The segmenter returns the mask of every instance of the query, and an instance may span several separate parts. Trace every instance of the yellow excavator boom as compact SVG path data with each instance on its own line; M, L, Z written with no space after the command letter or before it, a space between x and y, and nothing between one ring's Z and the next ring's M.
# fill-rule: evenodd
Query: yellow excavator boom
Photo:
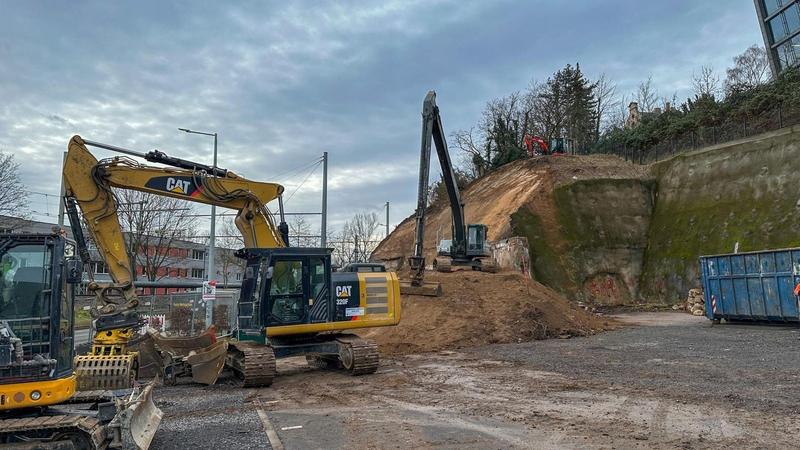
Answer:
M74 198L82 212L86 224L103 256L114 284L113 288L119 291L128 302L135 301L136 296L132 284L134 278L117 212L117 202L111 188L128 189L239 210L234 223L242 234L246 248L269 248L284 247L283 238L272 220L266 204L280 196L285 188L279 184L251 181L228 171L222 177L210 175L204 171L143 165L127 157L120 156L99 161L89 152L83 139L76 135L70 140L65 164L63 170L67 197Z

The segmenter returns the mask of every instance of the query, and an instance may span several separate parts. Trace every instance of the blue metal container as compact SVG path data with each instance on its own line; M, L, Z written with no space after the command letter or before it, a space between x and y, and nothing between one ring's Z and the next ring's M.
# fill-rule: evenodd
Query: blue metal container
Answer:
M718 319L775 322L800 322L798 299L793 292L794 288L800 281L800 248L707 256L700 257L701 274L704 293L706 316L714 321Z

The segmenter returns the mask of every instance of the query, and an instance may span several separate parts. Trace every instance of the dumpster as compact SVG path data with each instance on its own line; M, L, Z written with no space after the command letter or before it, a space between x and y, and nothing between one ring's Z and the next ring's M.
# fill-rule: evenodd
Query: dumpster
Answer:
M800 281L800 248L705 256L700 257L701 277L704 290L706 316L712 320L725 319L731 321L752 321L782 323L791 322L795 323L800 322L800 316L797 297L794 293L794 288Z

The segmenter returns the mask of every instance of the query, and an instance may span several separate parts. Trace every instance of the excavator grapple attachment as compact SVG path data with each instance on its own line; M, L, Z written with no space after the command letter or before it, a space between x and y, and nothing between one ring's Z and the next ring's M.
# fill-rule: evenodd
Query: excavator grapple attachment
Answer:
M77 391L126 389L132 387L137 375L137 356L134 352L122 355L80 355L75 357L75 370L77 378Z

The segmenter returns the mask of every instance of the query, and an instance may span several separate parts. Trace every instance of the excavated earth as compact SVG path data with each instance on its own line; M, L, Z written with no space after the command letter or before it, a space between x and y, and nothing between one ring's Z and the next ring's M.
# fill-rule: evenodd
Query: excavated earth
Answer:
M375 328L360 332L362 336L377 342L383 354L403 354L446 350L497 343L513 343L556 337L585 336L616 327L615 321L588 312L572 303L556 292L521 274L512 272L492 273L458 271L451 273L428 273L425 280L440 282L444 293L439 297L408 295L402 297L401 323L395 327Z
M646 176L646 167L626 162L616 156L606 155L591 155L577 156L562 155L554 157L541 156L508 164L468 185L462 192L462 201L465 205L465 218L468 223L480 223L488 225L488 240L498 240L512 237L512 215L523 208L529 208L541 217L551 239L558 245L567 245L559 235L559 226L554 209L552 196L554 188L560 185L578 180L597 179L621 179L642 178ZM413 252L415 227L413 216L404 220L373 252L371 259L403 265L408 256ZM426 238L424 248L429 262L434 257L438 241L450 237L451 213L446 201L439 201L429 206L426 218Z

